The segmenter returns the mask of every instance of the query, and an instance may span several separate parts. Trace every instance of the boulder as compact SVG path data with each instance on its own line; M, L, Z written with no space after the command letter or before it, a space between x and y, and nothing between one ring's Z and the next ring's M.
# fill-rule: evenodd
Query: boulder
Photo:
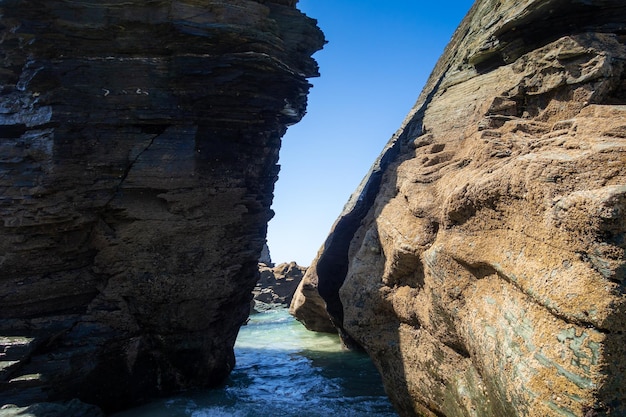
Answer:
M285 307L289 306L296 290L302 280L307 268L299 266L295 261L288 263L283 263L273 267L265 264L259 264L260 279L253 291L253 297L252 312L258 312L269 308L280 307Z
M566 1L554 0L478 0L461 23L410 114L347 205L311 268L316 268L319 292L335 325L368 352L380 369L388 393L401 416L626 416L626 112L626 4L617 0Z
M311 55L323 46L324 38L316 23L295 8L295 1L131 0L122 2L7 0L0 4L0 350L0 399L18 405L78 398L111 411L160 395L190 388L219 385L234 367L233 345L240 326L247 320L252 291L258 277L257 264L265 241L282 134L305 114L308 78L319 74Z

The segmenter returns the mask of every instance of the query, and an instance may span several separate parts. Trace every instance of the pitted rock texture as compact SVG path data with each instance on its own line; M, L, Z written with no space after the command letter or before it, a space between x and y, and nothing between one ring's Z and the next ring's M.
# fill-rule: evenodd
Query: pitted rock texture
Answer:
M235 365L232 347L239 328L248 316L251 293L258 277L257 262L264 244L282 134L303 116L309 87L306 77L317 76L317 65L310 57L325 41L315 22L296 10L294 1L127 1L121 2L8 0L0 4L0 285L0 399L17 405L76 397L112 410L157 395L191 387L218 385Z
M479 1L473 6L441 58L417 103L381 158L393 161L375 166L371 173L384 177L379 183L370 174L336 223L315 264L319 288L334 322L371 355L381 372L390 397L402 416L626 416L626 254L626 5L620 1ZM340 289L329 296L321 287ZM351 219L357 207L364 214Z

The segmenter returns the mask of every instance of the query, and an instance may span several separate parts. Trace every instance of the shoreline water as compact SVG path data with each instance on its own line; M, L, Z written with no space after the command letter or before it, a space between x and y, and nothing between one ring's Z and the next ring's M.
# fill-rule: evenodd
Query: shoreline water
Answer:
M221 389L190 392L115 414L111 417L299 417L306 416L363 417L367 416L398 417L384 392L379 374L366 354L344 350L338 336L311 332L289 315L286 309L276 309L252 315L247 325L242 327L235 348L237 364L231 375Z

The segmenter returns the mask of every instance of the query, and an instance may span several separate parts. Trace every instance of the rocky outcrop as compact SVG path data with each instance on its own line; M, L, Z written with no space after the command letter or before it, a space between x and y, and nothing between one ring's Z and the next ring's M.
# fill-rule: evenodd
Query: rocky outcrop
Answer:
M308 268L303 278L297 288L290 304L289 312L309 330L317 332L322 332L336 334L340 326L336 327L326 309L326 301L322 298L318 289L319 284L316 267L317 261L317 257L314 264Z
M0 417L105 417L105 414L98 408L92 405L87 405L75 399L65 403L38 403L25 407L19 407L15 405L7 405L0 407Z
M274 267L259 263L259 269L260 277L258 282L253 291L253 297L252 312L257 312L277 307L284 307L289 306L296 290L306 272L307 268L299 266L296 262L282 263Z
M315 262L319 291L334 322L369 353L381 371L388 393L402 416L626 416L626 337L626 71L626 4L616 0L568 1L506 1L478 0L464 20L434 70L418 102L373 169L347 205Z
M281 138L287 127L303 117L309 86L306 77L317 76L317 65L310 57L325 41L315 22L296 10L294 1L212 1L170 0L117 2L8 0L0 5L0 265L0 399L17 405L76 397L112 410L157 395L190 387L218 385L234 366L233 346L239 327L248 317L251 294L258 276L257 261L264 245Z

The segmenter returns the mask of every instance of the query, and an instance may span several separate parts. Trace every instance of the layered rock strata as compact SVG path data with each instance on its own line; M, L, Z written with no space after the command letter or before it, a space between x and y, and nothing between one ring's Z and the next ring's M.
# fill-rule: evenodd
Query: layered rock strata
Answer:
M232 347L239 328L248 316L251 293L258 277L257 262L264 244L282 134L304 115L309 86L306 77L317 76L317 66L310 56L325 43L316 23L295 9L295 1L130 0L122 2L7 0L0 4L0 302L0 399L17 405L75 397L113 410L155 395L192 387L218 385L235 365Z
M402 416L626 416L626 214L626 4L615 0L567 1L509 1L479 0L462 22L432 74L417 103L335 225L315 264L319 292L335 325L368 351L381 371L389 395Z

